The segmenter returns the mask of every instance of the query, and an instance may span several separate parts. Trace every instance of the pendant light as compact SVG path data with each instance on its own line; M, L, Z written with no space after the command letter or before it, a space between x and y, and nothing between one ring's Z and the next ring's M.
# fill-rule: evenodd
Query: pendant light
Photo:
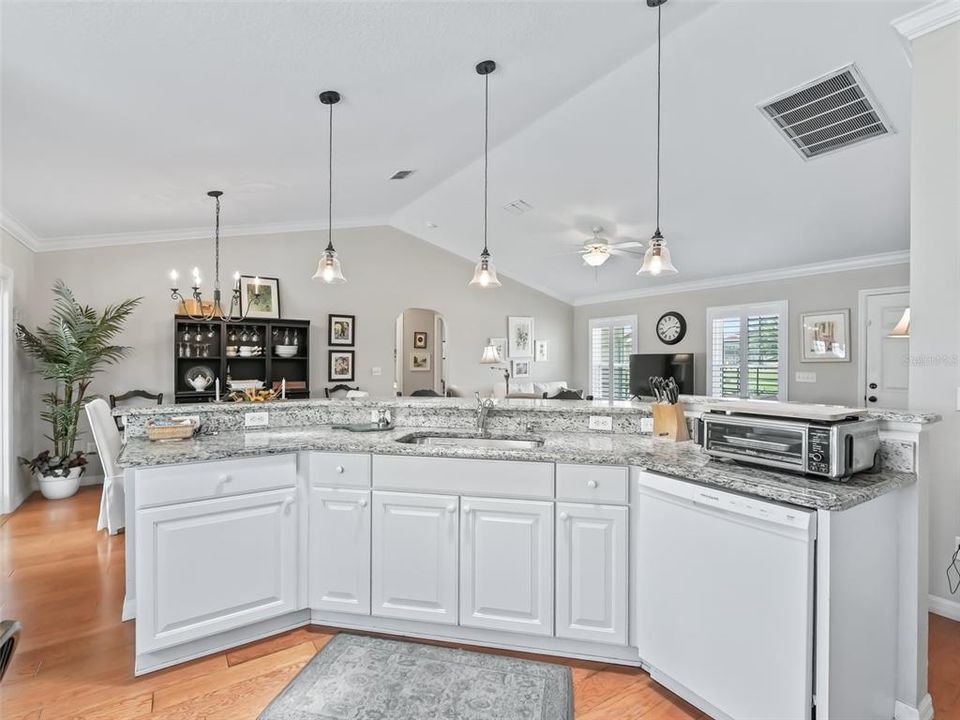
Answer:
M484 246L478 262L472 279L469 284L470 287L477 287L482 289L500 287L501 283L498 279L494 265L490 260L490 255L487 245L488 223L488 156L489 134L489 76L496 68L495 62L491 60L486 60L476 64L476 72L484 77L484 150L483 183L484 194L483 205L483 232Z
M642 267L637 271L637 275L646 274L654 276L665 274L676 274L678 271L671 261L669 249L659 227L660 215L660 165L661 143L661 24L662 6L668 0L647 0L647 6L656 8L658 13L657 24L657 180L656 203L656 230L645 253Z
M329 284L337 284L347 282L342 273L341 265L332 241L332 180L333 126L333 106L340 101L341 97L337 91L325 91L320 94L319 98L321 102L329 107L329 138L328 169L329 188L328 203L328 243L319 262L317 270L313 277Z

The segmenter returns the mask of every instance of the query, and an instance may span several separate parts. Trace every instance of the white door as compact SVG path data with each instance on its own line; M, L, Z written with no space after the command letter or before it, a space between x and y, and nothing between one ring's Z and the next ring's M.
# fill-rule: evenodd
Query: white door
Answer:
M298 610L298 518L295 488L170 505L138 511L136 524L137 594L136 646L138 654L200 638Z
M458 498L454 496L373 491L372 607L372 615L417 620L456 625L457 621L458 550L457 545L458 515Z
M865 378L866 386L862 391L867 407L906 409L908 404L909 354L909 337L891 337L890 334L909 305L909 293L898 292L885 294L871 294L866 297L866 369Z
M309 602L312 609L369 615L370 611L370 556L371 512L369 491L315 487L310 489L309 558Z
M587 504L557 503L556 546L557 637L623 645L627 643L628 566L627 556L628 540L628 509L623 507Z
M502 630L540 635L553 635L553 502L502 500L463 497L462 501L461 538L461 577L460 624L464 626Z

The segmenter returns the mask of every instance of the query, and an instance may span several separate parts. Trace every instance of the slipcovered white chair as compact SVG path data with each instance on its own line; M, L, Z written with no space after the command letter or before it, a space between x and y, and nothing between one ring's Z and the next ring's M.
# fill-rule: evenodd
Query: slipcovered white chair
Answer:
M124 527L125 521L124 496L124 479L122 469L117 466L116 461L122 446L120 433L113 419L109 405L105 400L97 398L87 403L85 407L99 456L104 470L104 481L97 530L106 528L111 536Z

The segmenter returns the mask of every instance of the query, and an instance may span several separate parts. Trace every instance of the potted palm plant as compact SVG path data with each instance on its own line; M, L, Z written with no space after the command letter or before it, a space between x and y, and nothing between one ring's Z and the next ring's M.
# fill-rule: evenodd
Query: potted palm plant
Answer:
M35 370L43 379L52 383L52 389L41 396L45 407L40 417L51 424L51 434L46 436L53 444L53 450L45 450L31 460L20 458L20 462L32 472L39 482L42 494L49 499L66 498L76 493L87 461L83 452L75 450L80 414L84 404L94 396L86 394L95 374L124 358L130 348L111 343L142 298L129 299L107 307L101 312L78 303L72 291L59 279L53 287L55 303L47 325L31 332L21 324L17 325L19 343L27 354L36 361Z

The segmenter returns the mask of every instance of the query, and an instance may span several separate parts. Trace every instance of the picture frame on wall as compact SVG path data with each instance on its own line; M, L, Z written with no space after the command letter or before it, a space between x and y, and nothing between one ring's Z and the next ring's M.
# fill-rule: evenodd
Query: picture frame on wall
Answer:
M354 315L336 314L328 314L328 344L331 346L355 346L355 333L356 319Z
M413 334L413 347L416 349L427 349L427 332L419 331L415 331Z
M850 344L850 309L801 313L800 318L801 342L801 362L847 362L851 361Z
M511 376L514 378L526 378L531 376L531 369L532 361L528 359L516 359L511 361Z
M508 316L508 353L510 358L534 358L534 318L527 316Z
M488 344L494 346L497 350L499 358L502 362L506 362L508 357L507 352L507 337L496 337L498 338L491 337Z
M419 351L415 351L410 352L410 359L409 370L412 372L429 372L431 369L431 356L429 352Z
M240 313L248 319L262 318L267 319L277 319L281 317L280 311L279 280L276 278L245 275L240 275Z
M328 378L330 382L339 381L354 381L354 370L355 350L334 350L332 349L328 351Z
M549 360L548 341L538 340L535 344L534 360L537 362L545 362Z

